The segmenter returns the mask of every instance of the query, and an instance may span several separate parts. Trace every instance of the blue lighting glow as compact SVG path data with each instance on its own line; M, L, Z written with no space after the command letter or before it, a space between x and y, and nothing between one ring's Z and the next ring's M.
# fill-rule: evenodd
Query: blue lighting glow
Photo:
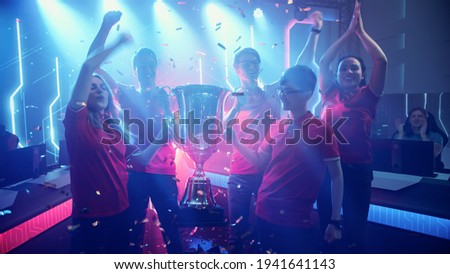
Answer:
M55 132L54 128L53 117L53 107L59 99L60 97L60 90L59 71L59 64L58 57L55 58L56 79L57 96L55 97L49 106L49 117L50 129L49 127L50 133L50 139L53 146L58 150L59 150L59 146L56 144L55 139L54 132Z
M10 107L10 111L12 127L12 133L16 135L17 135L16 127L15 114L15 106L14 99L15 97L23 87L23 76L22 57L21 42L20 35L21 37L20 30L20 21L17 17L16 22L17 41L18 51L19 73L19 85L10 96L9 101ZM22 147L22 146L19 142L19 146Z

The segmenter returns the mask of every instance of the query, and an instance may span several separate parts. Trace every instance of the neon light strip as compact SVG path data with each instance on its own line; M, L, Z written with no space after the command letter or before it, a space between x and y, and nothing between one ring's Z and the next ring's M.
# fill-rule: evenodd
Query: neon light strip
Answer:
M229 73L228 56L228 51L226 48L225 53L225 80L231 91L235 90L234 89L233 85L229 82Z
M250 31L251 43L251 47L253 48L255 47L254 40L254 26L252 25L250 25Z
M22 223L0 234L0 254L4 254L23 244L31 239L35 237L59 223L67 218L71 215L72 207L72 199L70 199L50 209L37 216Z
M19 71L19 79L20 83L19 85L14 91L11 95L9 99L10 109L12 128L12 133L16 135L16 130L15 111L15 107L14 98L22 88L23 86L23 74L22 59L22 55L20 33L20 21L17 17L16 20L17 42L18 47L18 51ZM19 146L22 147L21 143Z
M202 60L200 56L199 58L199 74L200 84L203 84L203 77L202 73L203 75L202 66Z
M426 109L427 109L427 93L424 93L424 104L423 108Z
M444 123L443 123L441 118L442 108L442 96L444 93L445 92L441 92L439 95L439 105L438 114L438 118L447 136L449 135L449 134L446 128Z
M408 95L406 92L405 97L405 116L408 117L408 111L409 113L408 108L409 108L408 103Z
M59 72L59 64L58 57L55 58L56 72L56 79L57 91L57 95L50 105L49 106L50 135L51 142L54 147L58 150L59 150L59 146L56 144L55 139L54 133L53 116L53 107L55 103L59 100L60 96L60 91Z

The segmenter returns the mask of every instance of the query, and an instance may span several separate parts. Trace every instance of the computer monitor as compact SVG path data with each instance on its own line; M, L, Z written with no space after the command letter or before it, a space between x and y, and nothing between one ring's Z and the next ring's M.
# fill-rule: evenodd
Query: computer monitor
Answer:
M430 141L402 140L392 139L372 138L371 141L372 145L373 165L374 170L423 176L432 177L434 176L434 143Z

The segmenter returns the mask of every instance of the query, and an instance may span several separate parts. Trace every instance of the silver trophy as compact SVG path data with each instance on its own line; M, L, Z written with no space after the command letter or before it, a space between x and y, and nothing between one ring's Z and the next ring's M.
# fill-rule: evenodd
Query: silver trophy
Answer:
M172 90L172 94L176 97L178 105L178 111L174 114L175 120L174 132L176 144L182 149L195 164L195 170L192 176L188 179L186 187L185 193L180 203L180 210L177 220L177 224L181 226L196 226L221 225L225 224L224 209L216 204L212 193L212 189L210 179L206 177L203 168L204 163L217 151L218 144L223 132L222 123L224 102L231 92L223 88L210 85L187 85L177 87Z

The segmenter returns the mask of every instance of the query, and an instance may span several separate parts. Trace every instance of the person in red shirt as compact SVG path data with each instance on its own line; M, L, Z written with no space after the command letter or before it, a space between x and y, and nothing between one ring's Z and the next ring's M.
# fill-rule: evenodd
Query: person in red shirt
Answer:
M384 87L387 68L387 59L381 48L377 44L364 30L360 9L360 2L356 0L353 16L348 29L325 53L320 60L319 89L322 94L322 111L321 116L334 123L340 119L346 119L338 129L341 137L339 148L344 178L343 218L344 238L348 251L353 253L364 252L364 237L370 203L371 183L373 176L371 164L372 160L370 142L371 126L376 114L376 108ZM365 83L366 75L364 62L361 58L351 55L342 57L338 62L338 67L335 75L332 70L331 64L338 54L343 45L356 35L359 39L364 48L371 57L374 65L372 73L368 84ZM325 179L318 203L320 217L324 225L329 219L329 184Z
M143 149L156 142L161 143L155 156L147 162L142 164L132 160L129 163L129 180L128 187L130 199L130 209L135 225L132 229L131 253L143 253L146 217L150 198L158 214L158 218L161 224L163 236L167 248L167 252L172 254L183 253L180 233L175 223L175 219L179 211L175 156L175 147L172 141L158 138L159 134L168 129L164 121L170 121L174 110L171 106L170 93L167 87L159 87L155 84L157 69L157 56L150 48L140 48L133 57L133 71L139 82L139 88L115 82L104 70L100 72L107 78L117 93L117 97L121 107L124 111L124 119L125 125L130 131L131 135L135 137L133 142ZM104 47L108 35L113 26L120 21L122 13L118 11L110 11L105 14L102 24L88 52L93 52ZM152 128L148 126L148 122L152 123Z
M70 175L73 202L72 206L71 247L71 253L128 253L130 221L128 208L129 204L127 185L128 180L127 167L127 160L134 159L141 163L148 162L153 156L158 146L152 147L140 152L127 145L126 137L120 127L119 108L115 105L112 92L105 80L94 72L106 58L117 48L130 40L129 36L123 35L117 42L108 49L104 49L89 57L83 64L66 111L64 122L66 139L70 162Z
M270 127L270 131L259 148L254 149L242 144L242 140L236 136L232 143L248 161L265 170L257 198L256 205L257 226L263 253L319 253L319 240L317 236L317 225L314 221L313 214L313 206L318 194L325 170L328 169L333 179L333 213L331 221L325 232L324 239L329 242L339 240L341 236L340 225L340 213L343 191L342 180L342 174L339 157L337 140L333 138L332 132L325 122L314 117L312 113L307 110L307 103L313 93L316 83L316 77L312 70L305 66L297 65L286 70L280 81L279 93L283 106L283 110L289 111L291 119L283 119Z
M94 71L111 52L127 41L127 37L123 37L111 47L102 51L86 60L81 69L66 111L64 122L66 139L70 162L70 173L73 202L72 216L73 224L70 229L72 233L71 240L71 253L126 253L128 249L128 238L129 220L126 211L129 206L128 201L126 163L126 145L115 138L122 138L116 135L118 131L109 131L110 135L103 127L108 118L117 119L119 114L118 109L113 102L113 94L101 77L93 75Z

